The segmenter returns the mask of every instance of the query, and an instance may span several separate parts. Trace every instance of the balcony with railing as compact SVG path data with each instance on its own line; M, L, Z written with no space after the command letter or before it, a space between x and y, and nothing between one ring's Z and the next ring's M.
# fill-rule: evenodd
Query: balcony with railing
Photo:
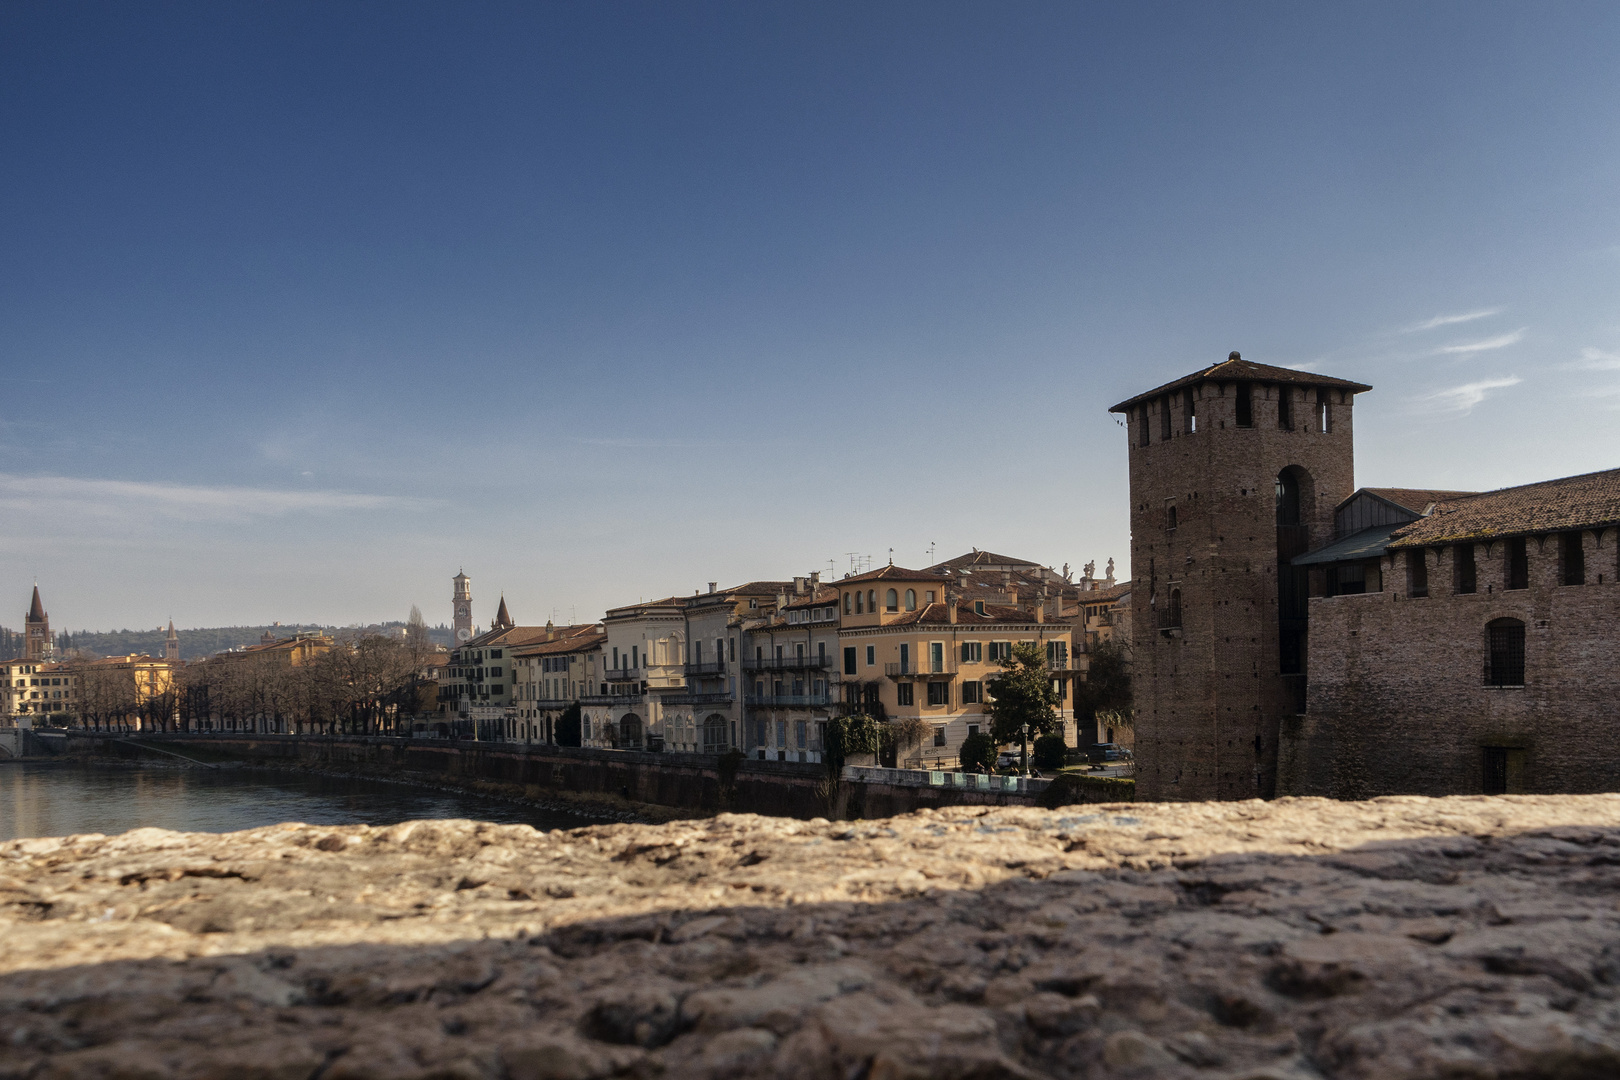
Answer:
M726 675L727 665L724 661L712 661L708 662L688 663L683 665L684 675L689 678L698 677L712 677Z
M644 668L611 668L604 673L604 678L611 682L642 681L646 676Z
M793 670L818 670L831 667L834 663L833 657L810 653L803 655L793 654L780 657L768 656L744 657L744 669L750 671Z
M683 691L679 693L659 697L660 701L667 706L687 705L692 706L716 706L729 705L735 700L735 695L727 691L713 691L691 692Z
M646 701L646 695L638 690L630 692L589 695L583 696L579 699L582 705L621 707L641 706Z
M824 692L819 694L814 693L796 694L761 694L749 693L746 697L746 703L751 707L774 708L799 708L830 707L836 700L833 694Z
M954 679L957 673L957 665L954 653L948 651L943 658L935 659L929 658L913 659L885 664L885 673L888 678L896 680L907 679Z

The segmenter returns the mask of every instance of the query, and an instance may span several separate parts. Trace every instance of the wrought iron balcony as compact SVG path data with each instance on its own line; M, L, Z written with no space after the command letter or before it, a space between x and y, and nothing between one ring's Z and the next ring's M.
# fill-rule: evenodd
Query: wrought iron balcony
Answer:
M905 679L954 678L957 673L957 663L954 654L948 653L941 661L923 660L910 660L896 663L892 662L885 665L885 676L896 680Z
M666 706L683 705L702 705L706 706L729 705L735 700L735 695L729 692L711 692L682 693L660 697L661 702Z
M832 667L835 659L830 655L824 657L813 653L800 656L795 653L778 658L773 656L757 657L744 657L744 669L751 671L790 670L818 670Z
M754 707L780 708L801 707L829 707L836 701L835 696L829 693L813 694L757 694L749 693L746 699L748 705Z
M611 682L630 681L639 682L645 678L645 670L641 668L624 668L607 669L603 677Z
M646 695L638 691L628 693L601 695L585 695L579 699L582 705L621 707L638 706L645 702Z
M689 663L683 665L684 673L688 678L695 677L711 677L723 675L727 672L727 663L720 661Z

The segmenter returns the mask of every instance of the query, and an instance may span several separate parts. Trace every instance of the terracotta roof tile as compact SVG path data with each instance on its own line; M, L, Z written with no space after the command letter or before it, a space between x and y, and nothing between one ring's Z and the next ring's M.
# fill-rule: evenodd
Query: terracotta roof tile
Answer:
M1396 548L1492 539L1545 532L1601 528L1620 524L1620 468L1503 489L1441 502L1429 516L1410 523L1397 532L1389 546Z
M876 570L844 578L832 584L838 586L879 581L932 581L937 582L946 580L946 575L940 572L928 570L914 570L890 564Z

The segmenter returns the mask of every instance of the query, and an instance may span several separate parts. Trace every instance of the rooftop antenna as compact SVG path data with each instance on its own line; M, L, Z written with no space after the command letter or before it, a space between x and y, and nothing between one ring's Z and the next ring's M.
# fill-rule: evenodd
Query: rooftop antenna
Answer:
M931 540L929 547L929 565L931 566L935 564L936 543Z
M852 551L853 552L846 553L850 561L850 571L852 575L859 572L857 568L857 553Z

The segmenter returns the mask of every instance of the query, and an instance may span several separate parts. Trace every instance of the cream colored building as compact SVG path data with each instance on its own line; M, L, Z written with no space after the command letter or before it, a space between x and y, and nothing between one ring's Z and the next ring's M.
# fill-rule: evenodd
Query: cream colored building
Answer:
M922 743L901 749L897 765L914 767L955 764L966 736L990 728L985 706L989 682L1002 670L1000 660L1010 655L1014 643L1029 641L1041 648L1060 698L1059 713L1066 741L1073 744L1073 628L1055 617L1060 602L1055 596L1019 596L1017 605L990 603L979 598L963 604L956 577L944 570L913 570L892 566L839 581L839 669L846 710L863 711L894 721L915 720L924 728Z
M511 650L516 729L513 737L516 741L556 743L556 725L564 711L601 686L603 646L607 637L604 628L598 624L557 627L548 624L544 639Z
M685 619L683 598L673 597L609 609L604 618L603 668L594 693L582 696L583 722L582 743L589 746L636 750L648 749L651 742L663 740L665 699L684 692Z
M745 683L746 720L742 745L753 756L763 760L820 762L827 723L840 704L839 671L840 642L839 589L819 583L819 574L794 580L793 592L779 596L775 610L746 624L747 628L742 666Z

